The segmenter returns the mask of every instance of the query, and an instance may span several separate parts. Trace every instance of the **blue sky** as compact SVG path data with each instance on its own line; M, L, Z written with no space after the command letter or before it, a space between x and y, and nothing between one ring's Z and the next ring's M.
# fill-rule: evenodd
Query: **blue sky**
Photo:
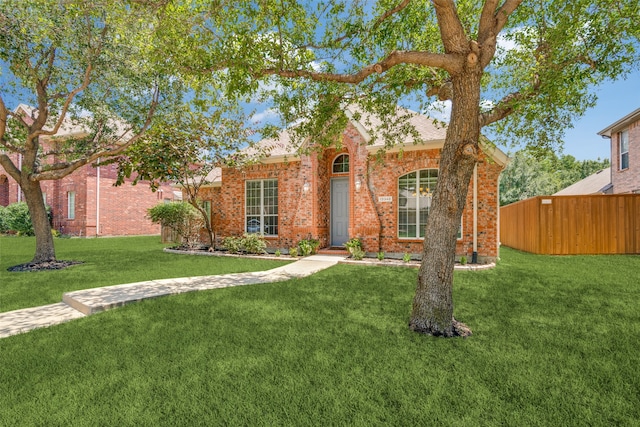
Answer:
M580 160L602 158L610 158L610 141L601 137L596 133L640 107L640 70L627 76L626 80L620 80L604 84L597 89L598 101L595 107L587 111L585 115L575 123L574 128L567 131L564 140L564 154L569 154Z

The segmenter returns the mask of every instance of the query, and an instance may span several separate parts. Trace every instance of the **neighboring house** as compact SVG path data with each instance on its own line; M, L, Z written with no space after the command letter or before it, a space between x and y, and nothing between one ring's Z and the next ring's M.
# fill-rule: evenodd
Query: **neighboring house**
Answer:
M260 148L266 148L271 154L256 164L238 168L222 168L220 176L201 189L201 199L211 201L213 225L219 237L239 235L245 232L261 232L271 248L287 249L308 238L319 239L321 248L340 247L351 238L360 238L366 252L384 251L388 254L422 253L424 230L431 202L431 196L437 183L440 152L444 142L446 129L435 125L431 119L417 114L410 119L423 141L406 140L398 143L378 158L383 142L371 139L372 132L365 122L375 129L380 122L376 117L363 115L358 121L348 109L349 122L342 135L341 149L328 148L305 155L298 155L287 131L282 132L278 139L260 141ZM498 217L499 207L498 178L507 161L506 155L498 149L488 146L482 153L470 186L456 250L457 255L473 259L474 251L479 262L492 262L498 255Z
M613 187L611 183L611 168L610 167L601 170L567 187L553 194L557 196L562 195L580 195L603 194L611 194L613 190Z
M599 135L610 140L611 148L611 182L614 194L631 193L640 193L640 109L638 109L598 132Z
M41 186L46 204L52 208L52 227L64 234L87 237L160 234L160 226L151 222L147 217L147 209L165 201L172 201L181 194L174 194L173 188L169 184L163 185L157 192L153 193L146 182L140 182L134 187L129 180L119 187L114 186L117 176L117 165L113 164L95 168L90 165L85 165L62 179L42 181ZM18 183L0 166L0 205L6 205L25 200ZM56 137L71 137L78 132L68 128L60 132ZM13 153L8 155L20 168L21 162L21 154ZM20 105L16 110L30 111L28 106ZM50 141L44 140L43 146Z

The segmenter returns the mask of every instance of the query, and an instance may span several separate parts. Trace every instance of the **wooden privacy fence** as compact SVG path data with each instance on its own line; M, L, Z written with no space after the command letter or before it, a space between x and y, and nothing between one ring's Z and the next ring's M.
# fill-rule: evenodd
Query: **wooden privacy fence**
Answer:
M539 196L505 206L500 209L500 240L503 245L525 251L540 254L571 255L576 254L640 254L640 194L621 194L617 195L552 196Z

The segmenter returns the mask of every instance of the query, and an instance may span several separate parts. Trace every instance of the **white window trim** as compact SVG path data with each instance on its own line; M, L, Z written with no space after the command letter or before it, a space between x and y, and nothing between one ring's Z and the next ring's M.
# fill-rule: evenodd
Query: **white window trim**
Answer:
M251 182L260 182L260 212L259 216L260 228L260 234L266 237L277 237L279 234L265 234L264 231L265 217L276 217L276 222L278 231L279 233L279 207L278 205L278 214L273 215L269 214L270 215L265 214L264 197L264 183L270 181L275 182L277 187L278 179L261 179L259 180L245 180L245 200L244 231L248 233L247 227L248 217L254 217L259 215L249 215L247 212L247 184ZM278 194L278 198L276 199L279 205L279 193Z
M619 170L625 170L629 169L629 141L628 130L624 130L618 133L618 138L619 160ZM623 168L623 157L626 153L627 159L627 166ZM626 143L626 151L623 152L623 139Z
M344 152L336 155L333 160L331 164L331 172L332 174L341 175L345 175L350 173L351 169L351 159L349 153ZM335 172L334 169L337 159L342 156L346 156L347 160L347 165L349 170L348 170L344 172Z
M75 218L76 198L76 192L74 191L71 191L67 192L67 219L72 220L76 219Z
M399 240L411 241L420 240L424 240L425 237L401 237L400 234L400 223L399 219L400 213L399 206L396 206L396 238ZM416 180L417 180L419 186L419 179L420 181L419 173L424 170L435 169L433 168L426 168L408 172L400 176L396 180L396 190L399 190L399 179L413 172L417 172ZM457 234L456 240L459 241L463 240L464 236L463 230L463 217L461 217L459 230ZM420 227L419 220L419 212L416 212L416 220L418 221L417 226ZM417 232L418 236L420 235L420 230L417 227ZM397 203L399 203L399 197L396 197ZM417 205L416 210L420 209ZM418 202L419 204L419 197Z

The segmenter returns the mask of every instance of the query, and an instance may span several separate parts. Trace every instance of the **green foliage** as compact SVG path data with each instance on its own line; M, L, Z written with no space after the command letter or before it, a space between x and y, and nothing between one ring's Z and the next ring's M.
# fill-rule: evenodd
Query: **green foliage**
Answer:
M0 205L0 234L6 233L9 229L8 227L7 218L6 207Z
M194 247L199 244L200 236L200 231L203 226L203 220L200 212L187 202L173 202L171 203L161 203L147 210L148 216L152 222L160 224L173 230L182 238L183 244L189 247Z
M406 251L403 255L403 262L407 263L411 261L411 254L407 252Z
M235 236L228 236L222 239L222 244L223 248L227 250L229 253L234 254L240 253L242 249L242 238Z
M34 231L32 222L28 207L26 202L18 202L9 205L0 210L0 232L12 231L21 236L34 236ZM48 214L50 211L50 207L46 207Z
M281 256L281 252L280 249L276 249L276 252L275 250L274 254L276 257L280 257Z
M377 258L379 261L383 261L385 259L385 255L384 251L379 251L377 254Z
M241 242L242 247L247 253L252 254L264 254L266 247L266 241L264 237L260 234L256 233L244 233Z
M351 239L347 241L344 245L347 249L349 253L353 256L355 250L362 250L362 243L360 239L358 238L351 238Z
M315 254L319 246L319 240L315 239L304 239L299 242L297 246L299 250L300 255L304 257L310 255Z
M573 156L567 155L558 156L553 152L546 150L534 152L530 150L520 150L513 155L507 167L502 173L500 183L500 204L504 205L539 195L550 195L598 171L610 166L609 159L599 160L590 160L578 161Z
M365 252L359 247L354 247L351 252L353 259L358 260L362 260L364 257L365 256Z
M289 248L289 256L292 257L297 257L298 255L298 248L296 247L293 247Z
M244 252L250 254L264 254L266 247L266 241L262 235L255 233L244 233L242 237L230 236L224 238L222 242L223 247L231 254L236 254Z
M467 264L467 260L466 256L461 256L459 261L461 265L465 265Z

